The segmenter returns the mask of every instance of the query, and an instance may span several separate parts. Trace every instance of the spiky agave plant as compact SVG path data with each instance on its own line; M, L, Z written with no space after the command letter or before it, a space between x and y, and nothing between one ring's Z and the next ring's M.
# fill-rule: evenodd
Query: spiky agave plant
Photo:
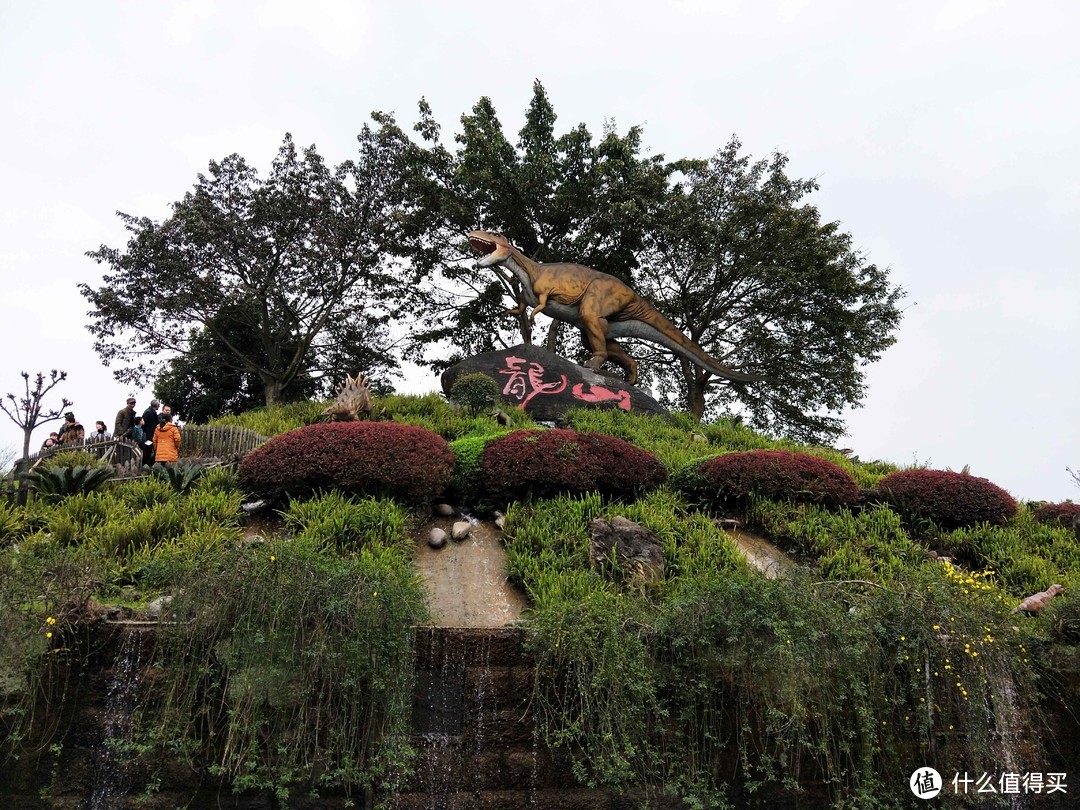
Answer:
M107 481L114 477L116 471L110 466L102 467L78 465L70 467L45 467L21 474L21 478L27 481L32 489L41 497L55 500L59 500L69 496L89 493L99 488Z
M182 462L171 464L155 464L151 469L152 474L165 481L179 494L186 494L206 470L206 465L191 462Z

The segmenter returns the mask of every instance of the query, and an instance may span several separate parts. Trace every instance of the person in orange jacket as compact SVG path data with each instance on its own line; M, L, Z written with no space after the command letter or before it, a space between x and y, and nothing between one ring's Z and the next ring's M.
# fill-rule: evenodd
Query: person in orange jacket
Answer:
M178 461L178 453L181 442L181 434L179 429L172 421L172 414L163 413L160 418L160 422L153 436L153 442L155 453L155 463L160 462L166 463Z

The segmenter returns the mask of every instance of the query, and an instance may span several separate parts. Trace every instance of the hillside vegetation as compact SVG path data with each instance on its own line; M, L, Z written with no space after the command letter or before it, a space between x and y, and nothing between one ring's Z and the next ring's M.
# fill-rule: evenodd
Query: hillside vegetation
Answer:
M500 426L492 416L458 411L438 396L381 398L363 450L335 453L350 466L350 487L339 488L304 467L306 448L347 439L313 426L322 403L294 404L223 419L270 437L297 431L248 455L243 465L101 484L94 491L39 493L22 506L0 502L0 699L10 752L47 744L55 731L39 707L57 709L77 683L84 626L113 604L139 610L160 594L171 596L157 649L160 676L148 696L135 749L152 788L154 768L178 756L241 791L271 791L283 801L298 791L375 784L388 793L409 766L413 627L425 621L424 592L410 561L414 533L428 515L434 490L482 514L501 509L511 577L531 604L521 625L538 672L532 708L546 744L571 751L582 783L618 789L648 784L699 807L724 807L730 782L744 791L823 780L837 807L907 807L889 780L924 760L1036 771L1054 732L1044 708L1080 698L1052 674L1056 652L1080 641L1080 547L1062 509L1017 503L975 475L959 479L947 521L929 496L961 475L940 470L892 495L881 483L896 466L764 437L730 420L709 424L607 411L572 411L562 432L545 432L517 410ZM648 583L595 566L589 556L589 523L617 515L644 525L661 538L665 576ZM735 519L770 539L803 565L783 580L769 580L748 565L717 518ZM407 489L380 471L376 490L361 473L376 458L405 459L425 477L400 476ZM1010 613L1022 598L1057 582L1066 589L1034 619ZM273 504L255 524L240 509L258 480ZM602 493L581 472L604 457Z

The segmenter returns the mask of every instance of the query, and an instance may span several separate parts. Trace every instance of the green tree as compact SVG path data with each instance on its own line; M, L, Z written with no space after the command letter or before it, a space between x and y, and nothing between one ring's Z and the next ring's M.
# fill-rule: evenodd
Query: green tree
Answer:
M47 409L43 408L43 400L56 385L66 380L66 372L52 369L47 381L43 372L37 373L34 378L34 387L31 389L30 374L24 371L20 373L24 381L25 392L21 397L9 392L4 399L0 399L0 409L24 432L22 459L29 458L31 434L37 426L60 419L65 410L74 403L64 397L59 408Z
M834 222L824 224L817 209L804 199L818 188L816 181L790 178L785 172L787 157L779 153L755 162L739 154L742 144L734 137L708 161L681 162L681 180L673 186L640 254L636 285L671 321L720 362L770 377L768 382L744 385L716 382L706 370L648 347L654 361L646 366L663 400L684 406L697 416L734 409L746 412L754 427L805 441L822 441L836 438L844 428L839 418L828 413L859 402L865 393L864 368L894 342L904 290L889 283L887 272L870 263L852 247L852 238Z
M411 307L419 325L412 335L409 357L439 370L461 357L521 342L534 343L532 326L524 315L511 321L503 315L508 303L522 304L517 281L495 269L474 269L475 255L464 240L464 232L478 227L501 232L538 261L577 261L629 280L643 244L644 229L667 189L669 169L661 156L643 157L640 130L634 127L621 136L610 126L596 144L583 123L557 136L555 112L542 85L537 81L516 146L508 140L490 99L483 97L461 119L462 130L454 138L458 148L452 152L440 140L440 129L426 100L419 103L420 119L413 128L420 140L413 142L388 114L374 114L383 137L401 145L406 199L398 250L414 271L417 294ZM560 337L557 328L548 332L549 348L555 348Z
M359 137L359 156L331 170L312 145L300 154L287 134L265 181L236 153L211 165L163 223L119 213L131 236L124 251L104 246L86 255L108 267L102 288L78 285L92 306L90 329L103 362L125 364L114 372L118 380L143 383L173 356L206 366L224 377L233 372L258 381L266 404L278 403L296 381L336 373L343 356L339 340L361 341L362 355L383 369L396 365L387 329L397 304L398 275L392 273L383 245L393 238L399 172L397 147L366 127Z

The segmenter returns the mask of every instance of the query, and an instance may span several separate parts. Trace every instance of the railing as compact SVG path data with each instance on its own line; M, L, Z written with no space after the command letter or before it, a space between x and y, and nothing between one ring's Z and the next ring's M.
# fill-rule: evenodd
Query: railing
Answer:
M45 459L58 453L75 450L88 453L111 464L120 479L134 478L146 474L147 470L143 465L143 448L132 439L112 439L104 440L84 439L64 443L33 454L28 458L17 461L14 469L0 479L0 494L12 498L19 488L17 474L34 469ZM204 461L233 462L238 460L266 442L267 438L249 429L236 426L192 426L181 429L181 446L179 455L182 460L197 459Z
M191 426L181 429L182 440L180 450L180 458L192 458L226 460L238 460L266 442L267 438L247 428L235 426Z

